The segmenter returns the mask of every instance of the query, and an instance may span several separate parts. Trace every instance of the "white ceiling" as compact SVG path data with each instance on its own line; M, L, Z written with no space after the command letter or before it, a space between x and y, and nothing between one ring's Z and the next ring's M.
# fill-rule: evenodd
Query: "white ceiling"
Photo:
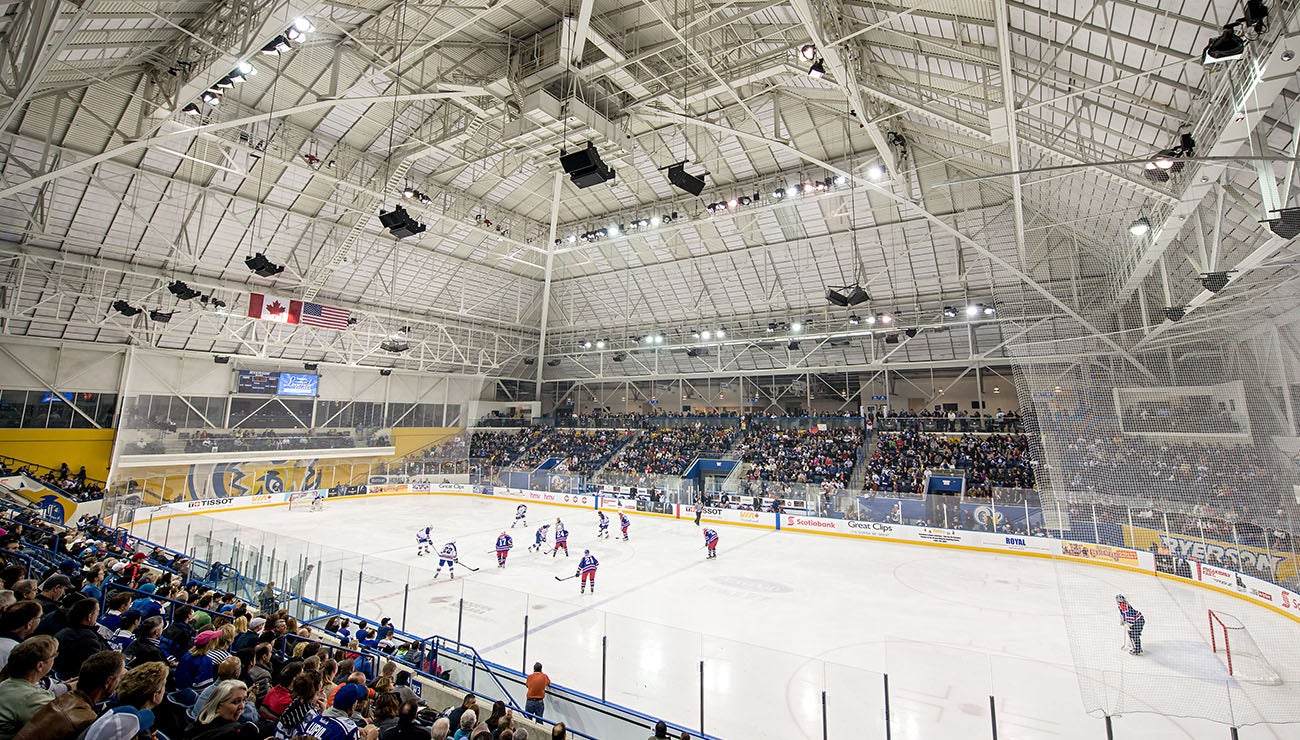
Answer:
M0 1L0 280L5 288L4 330L11 335L150 345L185 350L529 378L580 379L1004 364L1020 332L1096 337L1100 347L1132 353L1206 339L1225 311L1272 317L1295 307L1296 248L1261 225L1264 204L1291 204L1292 164L1264 162L1265 187L1249 155L1284 158L1295 154L1296 104L1295 3L1273 2L1268 29L1248 41L1247 60L1207 68L1198 59L1204 44L1242 11L1235 3L1159 1L666 2L499 0L485 4L425 0L117 2ZM279 327L243 318L250 291L303 297L351 309L360 321L347 332ZM1140 163L1077 167L974 180L998 172L1145 158L1174 144L1181 130L1194 133L1198 154L1236 158L1190 163L1166 183L1149 182ZM558 153L590 142L618 175L611 184L580 190L558 175ZM259 70L197 118L178 111L243 60ZM380 228L377 213L400 203L429 228L419 237L396 241ZM317 29L283 56L257 53L303 14ZM670 186L662 168L682 160L708 183L698 199ZM827 305L825 289L858 280L873 300L851 311ZM885 333L847 320L881 311L918 332L885 345ZM165 286L175 278L225 300L226 313L171 297ZM109 307L115 299L176 312L168 325L123 317ZM671 222L589 242L569 236L674 214ZM258 250L288 269L272 281L251 275L242 260ZM686 357L695 331L722 326L729 334L703 357ZM972 324L941 309L973 302L997 306L997 315ZM829 75L812 80L798 47L819 40ZM806 196L774 198L776 189L840 176L844 182ZM1232 285L1216 296L1200 289L1201 272L1235 270ZM806 321L797 352L770 322ZM400 356L381 352L378 343L400 329L413 348ZM706 205L758 193L757 202L712 214ZM1189 316L1176 325L1162 320L1163 307L1187 305ZM400 199L404 185L430 196L428 205ZM1142 238L1127 229L1141 215L1156 227Z

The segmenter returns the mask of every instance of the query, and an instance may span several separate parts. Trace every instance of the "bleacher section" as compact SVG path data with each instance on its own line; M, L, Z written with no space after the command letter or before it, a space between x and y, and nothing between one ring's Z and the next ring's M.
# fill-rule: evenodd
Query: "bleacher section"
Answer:
M1030 443L1024 435L929 434L914 431L896 433L882 432L877 435L877 443L868 460L863 483L866 490L906 493L920 492L923 488L925 471L930 469L963 470L967 475L966 491L972 496L989 495L993 487L1020 488L1033 488L1035 479L1028 453Z
M859 429L789 429L771 428L760 425L751 425L744 433L737 446L743 461L751 466L747 474L748 480L769 483L793 483L816 484L843 487L849 482L863 442L863 432Z
M730 448L740 434L736 428L701 426L662 428L653 429L631 441L605 468L604 472L612 474L663 475L682 475L693 460L702 452L709 451L722 452Z

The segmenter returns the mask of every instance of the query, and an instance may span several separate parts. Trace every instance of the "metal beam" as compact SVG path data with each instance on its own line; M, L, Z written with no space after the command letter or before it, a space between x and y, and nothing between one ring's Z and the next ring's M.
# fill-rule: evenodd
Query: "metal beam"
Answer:
M74 16L67 21L62 31L55 35L54 28L60 10L61 0L33 0L20 6L20 18L13 21L13 30L26 30L25 34L17 48L10 45L16 40L6 36L0 55L12 61L12 65L0 65L3 69L12 70L19 86L8 106L0 115L0 132L7 131L20 111L24 109L46 73L89 14L93 11L99 0L84 0Z

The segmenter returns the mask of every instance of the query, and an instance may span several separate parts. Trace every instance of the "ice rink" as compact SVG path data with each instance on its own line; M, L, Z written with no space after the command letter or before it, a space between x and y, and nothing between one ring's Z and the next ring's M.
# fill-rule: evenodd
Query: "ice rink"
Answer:
M692 728L700 723L699 661L703 659L705 731L724 738L822 738L822 691L829 738L884 738L883 674L888 674L893 739L991 738L989 696L995 696L998 738L1105 739L1104 720L1087 714L1085 701L1113 708L1115 738L1227 740L1228 726L1192 716L1226 711L1243 723L1300 706L1300 626L1280 615L1202 588L1116 569L1033 558L719 525L719 558L706 561L701 530L690 521L633 514L630 541L620 542L614 513L610 540L596 540L595 511L530 504L527 527L510 530L516 502L481 497L416 495L329 500L323 513L273 508L178 518L164 534L174 546L218 520L228 527L214 537L241 537L245 546L290 561L319 563L304 592L351 610L360 600L360 614L399 618L406 598L406 632L456 637L459 600L465 600L461 634L488 659L515 668L541 660L554 682L598 697L602 694L601 637L609 640L604 692L609 700ZM1207 606L1239 616L1287 682L1277 687L1237 686L1208 646ZM415 530L432 524L437 543L456 539L462 561L481 570L431 580L436 558L415 556ZM1122 592L1147 618L1142 658L1124 653L1113 594ZM528 552L536 527L559 516L571 530L569 558ZM585 547L600 559L597 594L579 595L578 580L556 581L572 574ZM1241 739L1300 738L1300 724L1255 724L1241 729ZM498 569L491 549L503 528L516 539L507 569ZM527 655L522 655L525 614L529 621ZM1166 715L1132 712L1136 707L1150 707Z

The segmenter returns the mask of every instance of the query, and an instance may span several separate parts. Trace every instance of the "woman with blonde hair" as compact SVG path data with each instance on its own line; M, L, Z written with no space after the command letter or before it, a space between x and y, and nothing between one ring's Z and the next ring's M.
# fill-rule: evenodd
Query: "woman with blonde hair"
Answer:
M247 686L240 680L224 680L216 685L198 712L197 722L190 729L189 740L256 740L264 737L255 723L240 721L247 695Z
M217 630L219 634L215 637L207 654L214 666L221 663L231 655L230 648L238 634L235 625L229 623Z

